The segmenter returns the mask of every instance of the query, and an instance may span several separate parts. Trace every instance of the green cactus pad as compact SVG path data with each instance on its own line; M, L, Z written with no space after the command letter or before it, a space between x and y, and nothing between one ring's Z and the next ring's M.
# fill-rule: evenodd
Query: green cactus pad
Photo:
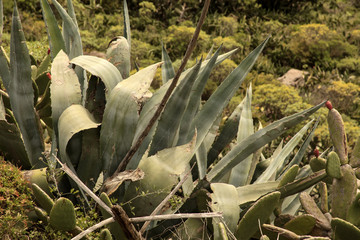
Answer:
M37 184L33 183L32 185L32 189L36 200L39 204L47 213L48 214L50 214L50 212L53 206L54 206L54 202L45 191L42 190Z
M61 198L57 199L50 213L50 224L53 228L57 230L68 231L73 230L76 226L76 218L74 206L72 202L69 199L61 197Z
M329 153L328 156L326 163L326 173L331 177L336 178L338 179L342 177L340 169L340 160L337 154L337 153L332 151L332 152Z
M350 223L342 219L338 218L333 218L331 222L331 226L333 231L333 239L336 240L351 240L360 239L360 229L357 228L357 227Z
M352 153L349 164L353 167L360 167L360 136L359 136L352 152Z
M360 206L359 202L360 198L360 193L358 193L355 198L348 210L347 216L346 220L358 227L360 226Z
M259 240L270 240L270 238L268 236L264 235L262 235Z
M346 218L347 212L352 202L355 197L357 189L357 180L354 171L350 165L346 164L341 167L341 172L343 177L339 179L334 178L333 183L331 189L330 200L331 198L331 213L333 217L338 217L344 219Z
M100 240L111 240L113 239L110 232L106 227L105 229L103 229L100 233Z
M299 166L295 164L287 171L281 179L279 183L278 188L279 188L295 180L296 177L298 173L299 167Z
M315 226L316 222L316 218L314 216L307 214L303 214L305 215L300 215L286 223L284 226L284 228L293 232L299 235L302 235L309 234Z
M320 203L320 208L323 213L325 213L329 212L328 201L328 191L326 183L322 182L320 182L319 185Z
M323 228L327 230L330 230L331 228L329 220L326 217L321 211L311 196L306 192L302 192L300 195L300 201L305 211L310 214L316 218L319 225Z
M37 216L46 226L48 223L48 215L45 210L41 209L42 208L35 207L34 209Z
M309 163L312 171L315 172L319 171L326 168L326 160L323 158L312 158Z
M235 235L237 239L247 240L251 238L259 229L258 221L260 220L260 223L264 223L269 217L275 208L278 204L280 199L280 192L274 192L260 198L257 202L255 202L253 206L248 210L240 221L236 231Z
M360 180L360 168L358 168L355 170L355 174L358 180L359 178Z
M348 162L348 154L347 145L346 134L344 126L344 123L340 114L337 110L333 108L329 112L327 118L329 129L330 137L334 146L335 150L335 151L338 155L342 164L347 164Z

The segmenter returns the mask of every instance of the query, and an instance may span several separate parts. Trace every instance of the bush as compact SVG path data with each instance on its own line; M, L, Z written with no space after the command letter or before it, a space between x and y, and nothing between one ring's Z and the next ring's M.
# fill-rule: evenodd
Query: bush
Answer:
M309 24L305 25L301 25L296 31L291 34L291 39L288 46L294 55L294 64L301 68L305 64L312 66L320 65L330 69L333 64L333 59L338 59L354 55L356 52L356 46L350 44L339 34L335 31L329 29L325 24Z
M344 72L351 73L360 74L360 60L359 58L355 58L352 57L348 58L344 58L339 61L336 65L339 70L339 71Z

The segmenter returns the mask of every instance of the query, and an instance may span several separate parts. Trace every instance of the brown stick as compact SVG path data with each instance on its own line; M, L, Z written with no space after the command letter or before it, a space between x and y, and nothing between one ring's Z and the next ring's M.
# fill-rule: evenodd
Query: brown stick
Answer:
M125 170L128 164L133 156L139 148L145 138L160 115L177 84L178 81L181 74L185 68L186 64L190 57L196 45L197 40L200 33L201 27L204 21L210 4L210 0L206 0L197 26L193 36L188 46L187 50L180 66L172 82L164 96L159 106L147 126L137 140L123 159L114 173L110 178L111 179L116 176L120 172Z

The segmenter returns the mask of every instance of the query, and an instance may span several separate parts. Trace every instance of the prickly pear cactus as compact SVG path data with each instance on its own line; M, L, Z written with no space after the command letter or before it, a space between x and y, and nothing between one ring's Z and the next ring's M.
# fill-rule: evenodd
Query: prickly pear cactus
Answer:
M327 118L329 129L330 137L334 146L335 150L335 151L338 155L341 161L341 164L347 164L348 162L348 154L347 145L346 134L344 126L344 123L340 114L337 110L333 108L329 100L326 104L327 108L328 106L329 112Z
M328 155L326 163L326 172L330 177L339 179L342 177L340 167L340 160L336 152L330 152Z
M322 228L326 230L330 230L331 228L329 220L326 217L320 210L315 202L307 192L302 192L300 195L300 200L301 204L306 212L310 214L315 217L318 223Z
M358 193L355 198L348 210L347 216L346 220L358 227L360 226L360 193Z
M54 205L54 201L50 198L48 194L41 189L37 184L33 183L32 185L32 189L35 197L36 202L38 202L41 207L45 210L47 214L51 214L50 213L51 210Z
M346 215L351 204L355 198L356 193L357 189L357 180L354 171L350 165L347 164L341 167L341 172L343 177L339 179L334 178L333 183L331 187L331 196L330 194L331 202L331 213L333 217L338 217L346 220Z
M312 171L315 172L319 171L326 168L326 159L318 157L315 157L311 159L309 163Z
M333 231L333 239L336 240L345 240L360 239L360 229L357 228L357 227L350 223L342 219L338 218L333 218L331 222L331 226Z
M293 232L299 235L302 235L309 234L315 226L316 222L316 218L313 216L309 214L302 214L304 215L300 215L291 220L284 225L284 228Z
M274 192L260 198L252 207L248 210L240 221L236 231L235 235L237 239L247 240L251 238L259 229L258 221L260 220L260 223L264 223L270 216L274 209L278 206L280 198L280 192Z
M103 229L100 233L100 240L111 240L113 239L109 230L107 229Z
M75 229L76 225L76 218L74 206L72 202L69 199L61 197L61 198L57 199L50 213L50 224L53 228L57 230L68 231Z
M359 136L352 152L352 156L351 156L349 164L353 167L360 167L360 136Z

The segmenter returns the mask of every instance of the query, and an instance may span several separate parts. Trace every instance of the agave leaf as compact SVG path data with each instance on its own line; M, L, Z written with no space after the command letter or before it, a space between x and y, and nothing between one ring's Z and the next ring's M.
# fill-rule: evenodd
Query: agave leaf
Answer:
M242 186L236 188L236 189L238 193L238 197L239 205L246 203L255 201L262 196L270 192L273 192L277 187L279 183L278 181L271 181L264 183L260 183Z
M3 31L3 4L2 0L0 0L0 44L1 42Z
M71 17L66 11L57 1L58 0L52 0L52 2L56 8L62 19L64 24L63 29L64 32L68 35L71 42L71 44L67 50L70 59L71 59L78 56L83 54L82 48L82 44L80 35L79 30L77 26Z
M215 161L218 156L231 141L235 138L238 131L239 123L244 102L242 100L240 103L234 110L230 116L226 121L222 129L222 130L209 151L208 156L208 167Z
M18 10L15 3L13 13L10 46L11 51L10 58L10 72L11 80L8 86L8 91L9 93L11 106L15 117L20 129L24 143L31 165L36 168L40 167L45 165L38 159L43 158L42 153L44 149L42 137L40 133L40 125L34 109L34 95L31 76L31 62L20 20Z
M97 128L100 124L95 122L92 116L85 108L78 104L74 104L65 109L61 115L59 119L59 124L58 122L59 130L59 147L61 159L64 162L70 165L72 165L66 151L67 146L70 140L75 134L88 129L92 129Z
M54 59L55 58L60 50L66 51L65 44L63 37L54 14L47 0L40 0L44 21L46 25L50 46L51 52L50 50L51 58Z
M115 171L120 162L131 147L131 142L134 137L139 116L139 111L142 104L142 101L148 97L150 93L148 89L155 75L156 71L160 64L157 63L139 71L125 80L118 83L115 88L111 92L108 101L106 105L103 117L103 123L100 136L100 148L103 164L104 176L109 176Z
M159 119L157 127L154 135L152 141L151 146L149 151L149 155L152 155L161 150L167 148L174 146L176 143L176 136L184 113L188 104L191 91L194 82L198 74L201 64L201 60L186 76L180 83L176 88L167 103Z
M130 23L130 19L128 9L127 2L128 1L124 0L124 37L127 39L129 47L129 52L131 48L131 36Z
M78 26L77 20L76 19L76 15L74 10L74 6L73 5L72 0L67 0L67 7L68 13L71 18L76 26Z
M131 200L127 209L132 209L136 216L145 216L150 215L155 208L168 194L171 191L172 187L178 183L178 176L185 171L186 167L194 154L196 134L193 139L193 140L187 144L162 150L151 156L144 155L139 164L139 168L144 172L145 176L142 180L130 183L125 194L125 201ZM157 193L155 194L145 194L147 193Z
M51 94L51 98L52 116L54 129L57 131L59 117L60 117L64 110L73 104L81 104L81 91L77 75L73 69L69 67L69 57L61 50L55 58L53 62L51 70L52 76L50 90Z
M239 123L238 131L237 136L237 141L240 142L254 133L254 128L251 110L251 104L252 90L251 85L247 90L246 96L244 100L243 108L241 113L241 117ZM237 165L232 169L230 174L229 183L237 187L245 185L248 178L248 174L250 173L250 168L252 164L253 154L250 154L246 159Z
M108 98L112 90L122 79L121 75L117 68L112 64L106 60L101 58L100 58L93 56L83 55L72 59L69 63L75 64L90 72L92 74L101 78L104 83L106 87L106 94L107 98Z
M159 88L154 94L145 104L141 111L138 123L136 129L135 138L134 136L133 144L134 144L147 125L157 109L167 90L171 83L171 80ZM129 169L134 169L137 167L140 160L144 153L147 149L150 143L156 128L158 122L156 122L143 142L139 149L129 163L127 167ZM223 54L216 59L215 66L219 64L226 59L232 55L236 50L236 49ZM205 71L207 64L211 64L209 61L204 61L201 66L199 74L200 76L204 70ZM192 69L192 67L183 72L180 77L179 84L184 78ZM177 142L179 146L186 143L186 141Z
M130 59L130 49L128 43L128 41L123 37L119 36L114 38L113 38L109 44L108 48L106 52L106 59L114 65L118 70L121 74L123 80L129 77L130 73L131 66Z
M260 54L265 46L269 38L268 38L263 42L245 58L235 70L228 76L211 96L207 101L202 108L195 117L195 118L190 129L190 136L192 136L191 131L196 128L198 132L197 147L200 145L213 123L221 113L224 108L240 86L248 73L254 64L257 58Z
M11 77L9 65L5 54L3 49L1 45L0 52L0 74L2 82L7 90L9 89L9 86L11 81Z
M162 60L164 63L162 66L162 81L164 85L168 80L169 80L175 77L175 72L170 58L163 44L162 45Z
M300 148L294 157L288 164L286 168L284 169L283 173L293 166L294 165L299 165L304 156L309 145L312 140L313 137L316 129L319 123L319 119L317 119L311 131L302 144Z
M219 48L198 75L198 76L193 86L190 97L189 102L186 109L180 126L179 133L178 145L184 144L185 142L189 141L188 136L190 130L191 124L200 106L201 96L205 87L206 83L209 78L210 74L216 63L221 48Z
M5 109L1 95L0 97L0 148L2 152L7 154L6 158L12 161L14 164L22 166L22 168L26 169L30 169L31 165L28 158L23 141L21 137L21 134L16 124L12 124L7 122L5 116Z
M265 182L272 178L276 173L277 170L283 163L288 156L293 150L297 145L304 135L309 127L312 123L312 121L310 121L285 145L281 152L270 164L270 165L255 182L259 183L261 182Z
M239 163L249 155L253 153L267 143L279 136L291 127L294 126L304 120L310 115L315 112L324 105L324 102L318 105L303 111L284 118L275 122L260 130L255 133L236 145L225 157L220 160L208 174L208 179L213 182L220 180L222 176L228 172L233 167Z
M210 196L211 200L210 206L213 212L219 211L217 212L222 212L223 218L224 221L231 232L235 232L240 215L240 209L238 201L238 194L237 190L234 186L230 184L220 183L214 183L210 185L213 192ZM214 218L213 221L214 235L214 239L219 239L221 235L220 230L218 224L221 220L217 218Z

